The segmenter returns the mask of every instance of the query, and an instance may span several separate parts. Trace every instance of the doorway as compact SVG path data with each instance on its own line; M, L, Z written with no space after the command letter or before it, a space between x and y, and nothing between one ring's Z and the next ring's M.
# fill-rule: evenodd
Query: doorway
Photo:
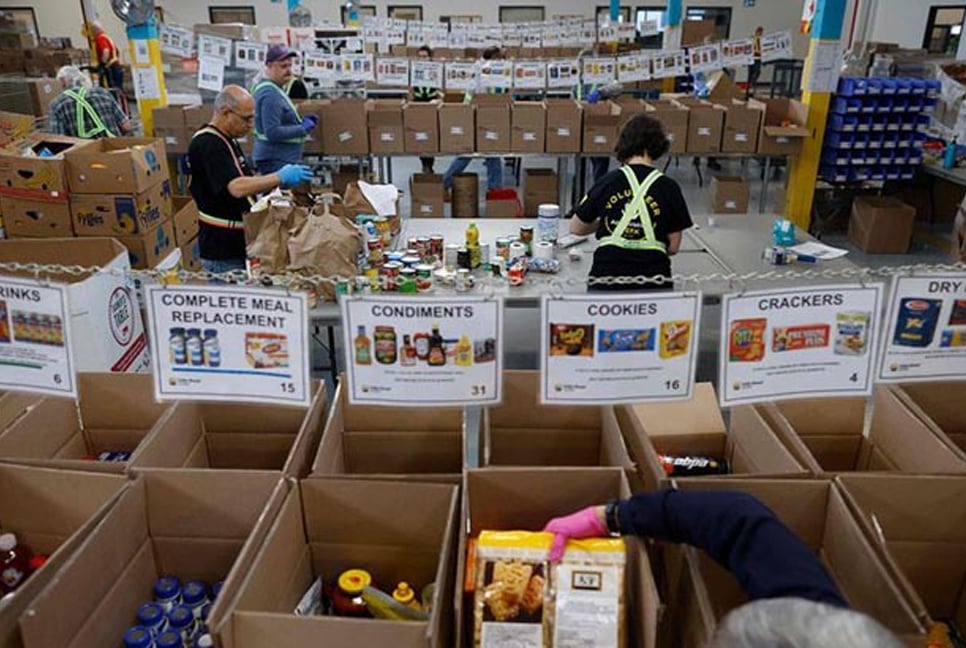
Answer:
M930 8L922 47L931 53L944 55L955 56L957 52L962 32L964 20L966 20L966 5L952 5L948 6L935 6Z

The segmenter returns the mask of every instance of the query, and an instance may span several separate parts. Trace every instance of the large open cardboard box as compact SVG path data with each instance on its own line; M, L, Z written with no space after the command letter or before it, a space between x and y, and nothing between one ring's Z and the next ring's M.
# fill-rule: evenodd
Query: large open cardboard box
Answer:
M65 159L65 154L72 151L77 151L94 146L92 141L45 133L33 133L24 139L11 142L0 151L0 186L5 194L39 198L66 198L69 190L68 175ZM47 151L53 155L38 156L42 150ZM23 153L29 149L29 156Z
M226 621L216 630L225 648L303 648L322 642L328 648L356 648L360 646L451 647L452 611L449 605L453 590L453 545L457 531L458 487L450 485L361 480L305 479L289 493L276 519L269 523L266 538L236 596ZM400 622L386 620L294 615L296 604L318 576L331 583L342 571L352 568L367 568L379 589L390 590L400 581L408 581L418 593L431 581L437 584L429 620Z
M366 155L369 151L366 105L364 99L345 99L326 101L320 106L321 122L317 130L321 131L322 137L322 151L329 153L336 153L342 155Z
M325 383L317 383L308 409L260 404L178 402L132 462L132 468L167 468L271 471L295 478L304 476L321 436L326 403Z
M226 582L209 618L209 625L225 605L221 600L246 573L255 549L261 544L261 534L277 512L290 485L274 475L245 472L194 472L158 470L138 477L97 525L54 580L31 604L20 620L25 646L40 648L101 648L120 644L123 633L134 624L138 606L153 599L153 584L161 575L176 575L184 581L202 580L209 584L222 580Z
M369 151L374 154L383 154L402 153L404 149L403 104L402 100L394 99L381 99L377 100L369 99L366 104L369 144Z
M344 378L336 389L318 452L312 465L311 476L461 483L463 467L463 414L461 408L411 409L402 417L398 409L363 405L349 405Z
M91 145L69 151L65 155L70 191L76 193L140 193L169 177L164 141L157 138L124 137L95 140Z
M43 397L37 394L25 392L4 392L0 394L0 435L8 427L14 423L35 405L42 400Z
M646 489L650 490L669 485L670 480L657 455L702 456L728 460L731 475L778 475L805 476L809 472L781 443L768 426L751 408L741 407L732 409L730 422L731 432L727 431L712 383L697 383L691 400L665 403L643 403L615 407L617 418Z
M811 129L807 128L808 107L794 99L784 98L775 98L760 100L750 99L747 104L750 108L764 111L758 142L758 153L779 156L793 156L801 153L804 143L804 139L812 135Z
M506 152L510 150L511 136L511 102L508 94L481 94L473 97L472 104L476 110L476 152Z
M676 480L678 488L689 490L728 490L745 492L759 498L821 560L851 607L871 616L902 637L924 643L924 628L889 570L877 554L872 542L864 533L838 490L827 480L726 478L711 480L689 478ZM681 566L678 596L672 595L671 615L673 620L667 627L676 629L684 634L670 644L688 648L706 645L718 621L731 610L748 601L736 578L701 551L684 551L688 564ZM691 596L679 596L685 591Z
M36 553L43 553L49 556L45 565L32 574L0 608L0 645L4 648L21 648L23 644L18 627L18 617L51 580L94 525L106 512L127 484L125 477L0 464L0 518L5 532L12 532Z
M896 395L902 401L935 433L943 440L948 442L966 458L966 417L963 413L962 403L966 402L966 382L940 382L938 383L912 383L896 385L889 387Z
M78 374L79 401L61 398L44 398L15 423L0 434L0 459L18 463L79 470L124 473L148 445L147 441L171 414L172 405L155 401L152 378L149 374L128 375L104 373L96 374ZM132 452L130 462L99 461L85 457L117 451Z
M462 643L453 645L470 646L473 627L472 604L464 602L464 596L472 597L472 593L463 592L468 538L476 538L483 530L513 530L540 531L551 518L569 514L588 506L603 504L615 498L625 498L631 495L626 477L619 468L563 468L501 468L471 469L466 472L463 516L458 554L457 580L458 586L454 600ZM625 585L626 645L638 648L653 648L656 644L657 628L661 607L649 560L642 541L628 535Z

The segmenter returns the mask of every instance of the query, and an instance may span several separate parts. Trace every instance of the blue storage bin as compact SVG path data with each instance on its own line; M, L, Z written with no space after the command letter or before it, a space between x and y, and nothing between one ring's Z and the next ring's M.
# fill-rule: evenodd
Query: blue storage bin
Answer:
M927 114L918 114L916 122L916 129L918 132L925 133L928 129L931 122L931 117Z
M901 168L896 166L889 166L885 168L885 180L897 180L901 179Z
M896 80L891 78L882 78L878 79L881 93L885 95L895 95L898 91L898 84Z
M904 166L906 167L900 167L900 180L913 180L915 176L915 167Z
M895 111L895 99L891 97L880 97L877 99L878 105L878 112L883 113L887 113Z
M865 87L866 94L873 95L877 95L882 94L882 80L879 78L864 78L860 80Z
M880 150L878 160L880 164L887 165L892 165L895 161L895 156L896 154L895 149L884 148Z
M875 181L880 181L885 179L885 170L882 166L878 166L871 167L870 170L869 179Z
M896 96L893 100L894 109L893 110L894 113L904 113L912 109L912 99L908 97L902 97Z
M927 98L929 97L921 99L921 112L925 114L931 114L935 112L938 104L938 98Z
M868 136L866 148L870 150L875 150L881 148L883 139L883 134L873 133Z
M886 124L887 118L882 116L874 115L871 118L871 130L873 133L880 132L884 132L886 129Z
M926 96L930 98L938 98L940 94L941 90L941 82L937 80L933 79L925 80L926 88Z
M828 146L837 149L851 149L854 142L854 135L847 133L841 133L832 131L832 132L827 133L825 141Z
M900 130L900 126L903 121L901 117L893 116L886 119L886 127L885 129L887 133L898 133Z
M911 79L911 91L912 95L917 96L925 96L927 89L927 84L925 80L921 79Z
M912 80L905 78L897 78L896 81L897 89L896 93L900 95L910 95L912 91Z
M852 168L852 172L851 177L856 181L864 181L869 179L869 169L864 166L857 166Z
M882 140L881 148L894 149L898 147L898 142L901 135L898 133L886 133Z
M838 84L837 95L846 97L864 95L867 90L867 79L863 78L849 77L841 77Z
M872 121L871 117L861 116L856 116L856 131L866 133L871 132L872 128Z
M859 112L866 114L872 114L878 112L880 99L877 97L866 97L862 99L855 99L851 100L859 103Z
M840 132L855 132L857 129L858 121L858 117L854 115L847 115L831 114L829 117L829 129Z
M853 141L853 150L863 150L867 148L870 139L868 134L855 134Z

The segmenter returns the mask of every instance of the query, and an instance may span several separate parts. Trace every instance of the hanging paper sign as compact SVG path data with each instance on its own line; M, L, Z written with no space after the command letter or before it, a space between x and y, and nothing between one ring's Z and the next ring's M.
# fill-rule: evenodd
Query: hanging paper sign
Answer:
M966 273L945 273L906 277L896 276L893 281L884 342L876 378L883 382L902 382L948 380L960 380L966 378Z
M145 99L160 99L161 95L157 69L153 66L149 67L132 67L132 79L134 87L135 96L138 100Z
M474 90L476 87L476 79L478 70L478 66L474 63L470 62L446 62L444 69L444 88L447 90Z
M505 47L522 47L522 36L517 25L509 24L502 26L501 34L502 46Z
M605 85L615 82L616 78L616 58L610 57L596 57L582 59L582 83L586 85L591 84Z
M77 391L75 374L76 370L72 348L73 339L70 333L70 310L68 304L68 285L8 277L0 277L0 389L33 392L66 397L77 397Z
M518 61L514 64L513 73L513 87L523 89L544 89L546 86L547 63L540 61Z
M293 48L300 51L309 51L317 49L315 27L293 27L289 29L289 37Z
M410 60L406 58L380 57L376 62L376 80L380 85L389 86L408 86L410 82Z
M251 70L260 70L265 64L265 60L267 49L264 44L255 43L244 41L235 41L235 66L241 68Z
M306 53L302 58L303 76L309 79L317 79L325 83L330 84L334 83L341 66L339 55L315 53Z
M488 45L488 40L486 35L480 31L474 32L464 32L466 48L485 49Z
M385 39L388 46L397 45L404 45L406 42L406 33L405 29L397 28L394 27L387 30Z
M449 32L448 39L448 47L452 49L463 49L467 47L467 33L459 31Z
M633 23L617 23L617 37L619 41L632 42L636 39L637 34L636 27Z
M521 36L521 47L528 49L537 49L543 47L542 32L539 28L531 28L523 32Z
M813 20L816 12L817 0L804 0L802 14L800 24L800 32L806 35L810 33Z
M562 33L560 27L550 27L543 30L541 35L542 47L559 47L562 43Z
M343 80L364 82L365 81L375 81L374 62L374 58L372 54L342 54L339 78Z
M223 88L224 82L224 62L218 58L207 56L198 56L198 80L197 84L198 88L218 92Z
M692 395L696 364L701 298L700 293L643 293L610 297L584 295L555 298L543 296L541 313L541 402L555 404L614 404L650 400L688 399Z
M218 59L226 66L231 64L232 49L232 41L229 39L203 34L198 35L198 52L199 58L204 57Z
M618 39L618 23L603 23L598 27L597 38L598 42L607 43L616 42Z
M626 83L649 80L651 78L650 65L650 59L648 55L640 52L632 52L617 57L617 77L619 82Z
M503 303L500 299L474 298L433 298L367 297L363 299L348 297L341 300L349 399L351 403L419 407L497 404L501 399Z
M687 59L685 50L678 50L674 51L662 51L654 55L652 59L652 64L653 68L652 77L656 79L673 77L685 75L687 73L686 62Z
M585 40L582 34L580 25L572 25L563 29L560 34L560 46L578 46L585 45L590 42L593 42L596 37L596 31L590 40Z
M485 47L501 46L503 38L503 30L502 25L496 24L496 25L483 26L481 30L485 38L484 43Z
M192 30L171 25L161 24L159 32L160 45L162 52L186 58L191 58L194 54L194 34Z
M552 60L547 63L547 88L570 88L580 84L580 61L576 59Z
M306 294L247 286L243 288L154 284L145 286L145 298L152 330L151 338L155 394L158 400L202 400L260 402L274 404L307 405L311 397L308 340L308 305Z
M259 27L259 41L268 45L288 45L288 28L284 27Z
M849 285L808 288L804 287L726 295L723 302L719 385L722 406L791 398L830 396L867 395L871 393L875 352L883 285L875 284L869 286Z
M721 69L721 52L719 44L716 43L712 44L693 47L688 49L690 68L691 73L711 72Z
M426 33L421 29L414 29L410 28L406 33L407 37L406 43L408 47L421 47L427 45L427 40Z
M484 89L505 89L513 87L513 62L509 60L492 60L481 63L479 73L480 87Z
M793 57L792 37L790 32L784 31L762 36L760 40L761 50L761 61L766 62Z
M445 24L440 25L431 25L426 31L427 44L432 48L444 48L448 46L449 40L449 33Z
M721 45L721 62L723 67L742 67L754 64L754 38L724 41Z
M638 30L641 36L653 36L661 33L660 24L660 20L642 20L638 25Z
M432 88L439 89L444 87L444 65L442 62L413 59L410 64L411 72L410 84L414 87Z

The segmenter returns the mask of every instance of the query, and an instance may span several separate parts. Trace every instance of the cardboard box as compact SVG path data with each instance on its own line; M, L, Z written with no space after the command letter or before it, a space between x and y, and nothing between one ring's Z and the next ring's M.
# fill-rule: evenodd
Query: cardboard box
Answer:
M555 171L551 169L524 169L524 217L537 217L539 204L558 204L559 194L559 180Z
M197 104L184 107L182 111L183 112L184 124L188 132L189 137L202 128L211 120L213 113L213 107L209 104Z
M618 97L615 101L621 108L621 118L618 125L618 133L622 130L627 123L635 116L643 113L647 111L647 104L642 100L629 95L623 95Z
M547 124L545 148L547 153L575 153L580 151L581 145L582 108L580 103L571 99L549 98L545 100L547 115Z
M0 241L0 262L38 263L44 265L62 264L88 267L97 266L110 271L88 276L48 274L43 272L40 277L68 283L73 339L84 343L74 345L74 364L78 371L139 372L147 369L149 361L146 339L141 317L135 303L133 294L122 275L130 266L127 250L117 241L105 238L66 239Z
M323 107L329 103L327 100L310 100L295 101L299 112L303 117L310 115L315 116L318 121L316 128L307 133L303 145L303 153L314 154L322 154L324 151L324 132L326 127L323 123Z
M33 108L33 114L40 116L44 116L48 115L51 104L61 92L60 84L54 78L43 78L39 79L27 79L26 81Z
M68 151L65 155L71 193L140 193L169 178L164 142L156 138L121 137L94 140L91 145L79 150Z
M311 477L328 477L440 482L457 484L462 481L463 457L463 413L460 408L412 409L403 418L395 408L349 404L344 380L340 380L334 396L318 452L311 469Z
M908 250L911 241L916 219L916 209L897 198L889 196L856 196L853 201L851 216L848 227L848 237L850 241L865 252L872 254L905 254Z
M662 100L648 101L648 113L662 123L665 132L670 142L669 154L681 154L686 151L689 123L689 113L688 108L672 101Z
M450 603L453 590L453 543L457 532L458 488L451 485L339 479L305 479L289 493L274 523L263 521L263 525L270 526L226 621L217 631L225 648L300 648L318 642L319 637L325 637L325 645L333 648L387 645L411 647L452 646ZM401 581L409 582L418 593L430 582L437 583L432 609L428 621L398 621L294 615L296 604L318 576L331 583L343 570L364 567L383 589Z
M172 214L172 195L170 181L166 178L160 182L139 193L129 194L71 194L69 200L74 232L77 236L109 236L124 235L129 236L140 233L144 233L170 218Z
M3 195L15 195L21 197L64 199L68 193L68 178L64 154L73 151L78 151L93 146L91 141L44 133L35 133L26 138L11 143L0 151L0 185ZM54 155L39 158L38 154L45 149ZM32 151L31 157L24 156L21 152L28 149Z
M203 269L200 258L200 251L198 239L196 236L194 239L180 246L182 257L182 267L186 270L192 272L201 272Z
M411 217L443 218L444 214L445 193L442 176L437 174L429 174L413 173L410 180L411 202Z
M727 153L753 153L757 151L759 134L763 117L763 113L760 107L755 107L743 101L732 100L723 105L727 106L727 110L724 123L724 131L722 139L721 151Z
M708 90L707 99L713 102L727 104L736 99L741 95L737 86L731 76L722 70L718 70L707 75L706 82L706 86Z
M514 101L511 108L511 132L510 150L514 152L543 153L545 149L546 127L546 107L544 103L539 101L530 102Z
M383 100L367 100L366 105L370 152L374 154L404 153L404 136L402 108L403 104L402 100L385 99Z
M0 111L0 146L6 146L9 142L22 139L33 133L35 128L35 117L31 115L20 114L11 112Z
M155 402L152 378L146 374L129 375L94 373L78 374L79 399L46 398L39 402L0 435L0 458L6 461L47 467L89 471L124 473L146 446L146 441L171 414L172 404ZM100 452L132 452L130 462L105 462L86 458Z
M811 136L811 132L807 127L808 108L803 104L790 98L777 98L760 100L753 99L748 101L748 106L764 111L758 146L758 153L779 156L793 156L801 153L804 138Z
M176 575L184 582L198 579L210 584L224 579L225 583L208 620L216 620L236 582L244 577L252 555L263 538L259 533L274 517L289 485L275 476L238 472L211 472L155 471L135 479L77 549L74 557L43 592L35 598L20 620L25 645L41 648L90 648L117 645L124 633L133 623L140 605L153 599L153 584L162 575Z
M154 227L140 234L116 237L128 250L132 268L139 269L150 269L155 267L177 247L175 238L173 220L166 219Z
M0 515L6 532L12 532L35 552L49 555L47 562L21 585L13 596L5 599L0 614L0 645L9 648L24 646L17 620L58 573L100 518L109 510L119 494L126 489L127 479L119 476L8 465L0 465L0 490L4 495L0 502Z
M322 432L322 425L326 404L325 383L315 384L312 400L308 408L233 403L231 407L220 404L179 401L132 463L132 469L153 468L204 469L266 471L298 479L306 474Z
M199 229L199 215L196 203L190 196L172 196L172 208L174 213L173 218L176 244L180 246L185 245L197 236Z
M966 458L966 421L962 415L960 404L966 401L966 382L951 382L915 383L892 385L887 388L934 433L962 456Z
M646 490L652 490L670 485L670 479L657 455L688 456L701 456L728 460L730 475L774 475L807 476L810 472L783 445L764 420L751 408L733 408L730 422L730 432L726 429L712 383L696 383L692 399L686 401L659 403L643 403L615 407L615 413L631 455Z
M70 237L74 235L71 219L70 207L65 195L64 199L38 199L7 195L0 195L0 212L3 216L3 224L8 238L33 238Z
M924 641L924 629L896 581L855 519L839 491L827 480L721 478L713 480L691 478L676 480L678 488L686 490L727 490L747 493L759 499L820 559L852 608L871 616L900 636L918 639L918 646ZM670 645L693 647L704 645L714 632L714 625L728 612L746 602L747 598L735 578L701 551L690 550L690 566L682 571L682 578L690 580L687 588L694 592L687 611L672 605L670 628L688 632L685 638L674 637ZM695 637L705 640L693 643L686 637Z
M465 479L463 518L457 560L457 584L465 581L467 538L476 538L483 530L519 530L540 531L551 518L572 513L582 508L629 496L631 492L623 472L617 468L488 468L467 470ZM653 648L656 644L658 620L661 604L642 539L626 535L627 561L625 572L625 614L626 646ZM454 600L462 645L470 646L473 628L472 593L458 588Z
M163 139L167 153L186 153L194 131L189 132L185 119L185 105L171 105L163 107L158 107L153 110L153 137Z
M712 199L712 213L737 214L747 214L750 194L750 184L744 178L732 176L716 176L712 177L711 185Z
M610 101L606 101L593 104L582 103L583 122L582 150L586 153L603 153L608 155L613 154L617 139L621 110L620 106Z
M488 218L517 218L520 214L518 213L521 206L517 197L511 199L505 198L496 198L486 197L485 202L485 216Z
M452 154L463 153L473 153L475 149L475 110L473 105L458 103L443 103L438 107L440 152Z
M24 50L37 47L37 37L30 33L20 32L11 32L5 31L0 33L0 49L5 50ZM4 50L4 57L9 53Z
M438 118L439 102L426 102L422 103L408 102L403 106L404 150L408 153L436 153L440 151L439 122Z
M685 149L687 153L715 153L721 151L721 144L724 120L724 116L727 111L724 107L701 100L686 98L679 98L677 102L687 107L689 111L689 123L687 141Z
M510 98L508 94L482 94L473 96L473 105L476 111L476 152L498 152L502 153L510 151L511 135Z
M41 401L43 397L36 394L25 392L11 392L0 393L0 433L15 422L34 406Z
M347 155L366 155L369 151L366 104L364 99L339 99L324 103L321 108L322 122L324 126L322 130L323 152Z

